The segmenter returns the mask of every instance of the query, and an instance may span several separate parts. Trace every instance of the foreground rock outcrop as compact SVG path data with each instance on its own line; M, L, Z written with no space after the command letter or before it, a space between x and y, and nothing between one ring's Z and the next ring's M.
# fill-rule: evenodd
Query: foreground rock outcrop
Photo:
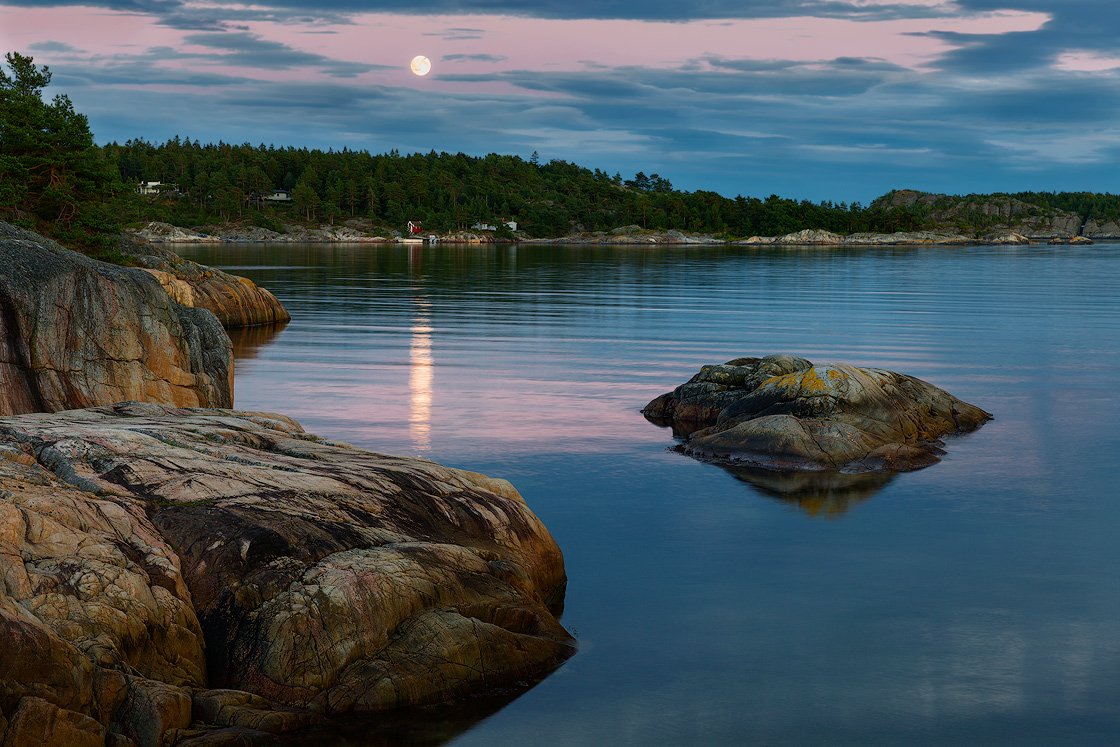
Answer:
M315 438L285 416L123 403L111 407L0 418L0 744L106 744L122 735L141 745L205 738L283 731L313 724L333 714L431 703L540 678L574 652L573 641L557 620L566 584L562 556L553 539L508 482L419 460L384 456ZM66 731L51 742L34 742L45 728Z
M671 425L685 439L680 450L698 457L780 471L893 472L920 468L936 462L943 453L941 436L973 431L993 416L920 379L891 371L840 364L817 365L796 356L779 355L762 358L740 358L723 365L705 366L690 381L651 401L642 412L654 422Z
M159 282L171 297L183 306L206 309L212 312L224 327L233 328L284 323L290 321L290 314L269 290L260 287L247 278L233 275L183 258L171 251L131 236L124 236L121 242L121 252L132 258Z
M161 402L184 406L232 406L233 366L229 338L211 313L177 304L151 275L141 270L110 265L73 252L41 236L0 222L0 415L82 408L129 399Z

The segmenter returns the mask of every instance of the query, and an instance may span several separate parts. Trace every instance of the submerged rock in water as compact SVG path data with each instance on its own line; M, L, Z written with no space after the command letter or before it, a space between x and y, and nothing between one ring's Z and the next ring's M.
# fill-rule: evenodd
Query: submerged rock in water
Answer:
M195 718L230 729L279 731L306 726L322 715L432 703L533 680L548 673L574 652L574 641L557 621L565 588L563 558L553 538L508 482L411 458L389 457L318 439L281 415L123 403L111 407L0 418L0 715L25 730L48 706L66 711L66 724L92 734L116 730L144 744L188 725L193 695Z
M177 304L147 272L110 265L69 250L44 237L0 222L0 415L72 409L106 404L127 399L162 402L179 406L232 406L233 368L229 338L211 313Z
M649 403L642 412L654 422L671 425L685 440L680 449L692 456L780 471L811 470L853 472L894 472L921 468L937 462L942 452L941 436L973 431L993 416L918 378L890 371L843 364L814 365L806 359L785 355L738 359L723 365L705 366L687 383Z

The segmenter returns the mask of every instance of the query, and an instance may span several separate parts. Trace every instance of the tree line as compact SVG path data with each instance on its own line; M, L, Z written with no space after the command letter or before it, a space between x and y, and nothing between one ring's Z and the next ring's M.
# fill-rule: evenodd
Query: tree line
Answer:
M596 231L632 224L655 230L674 229L737 236L783 234L809 226L848 233L906 221L905 215L874 214L855 204L814 203L780 198L727 197L711 191L680 191L658 174L637 173L629 179L561 160L542 161L511 155L470 156L462 153L401 154L395 151L377 155L347 149L329 150L244 144L206 144L176 137L158 145L140 139L104 146L104 152L125 182L158 181L167 186L163 195L136 208L138 217L158 217L168 222L191 225L233 221L261 222L260 217L330 223L357 217L400 230L410 219L436 231L464 230L474 224L513 220L532 236L559 236L575 230ZM259 198L275 190L289 191L291 205L277 206Z
M653 230L677 229L732 238L779 235L813 227L839 233L908 231L932 227L930 205L893 205L884 197L869 205L724 195L705 190L681 191L659 174L636 173L631 179L561 160L542 161L535 151L528 160L515 155L471 156L463 153L377 154L347 149L328 150L248 144L206 143L178 136L158 144L139 139L97 146L86 119L65 96L43 99L51 78L49 68L36 66L30 56L9 52L0 68L0 218L46 233L75 248L109 255L122 228L156 219L185 227L237 222L282 230L285 223L321 224L360 219L372 227L401 230L410 219L435 232L468 229L477 222L499 224L510 219L531 236L548 237L634 225ZM1120 219L1120 196L1089 193L1037 193L992 196L1017 198L1045 210L1070 210L1086 217ZM140 182L161 182L161 191L153 195L137 194ZM276 203L263 199L279 189L289 193L290 201ZM946 202L977 199L985 196L944 198Z

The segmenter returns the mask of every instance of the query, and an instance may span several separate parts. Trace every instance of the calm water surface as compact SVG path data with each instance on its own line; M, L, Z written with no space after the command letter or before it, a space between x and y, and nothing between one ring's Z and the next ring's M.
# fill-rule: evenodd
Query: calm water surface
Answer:
M404 720L389 736L348 737L346 744L435 743L450 738L455 745L986 744L1114 744L1120 742L1120 388L1120 246L1069 247L746 251L740 248L249 246L182 247L184 255L251 277L279 295L295 319L282 333L252 330L239 340L236 405L291 414L311 431L380 451L418 455L512 479L564 549L569 577L565 624L580 639L580 653L551 677L491 715ZM688 379L702 364L777 352L891 368L922 377L996 414L996 419L972 436L952 440L943 463L879 483L794 491L670 453L671 434L646 422L638 412L648 400Z

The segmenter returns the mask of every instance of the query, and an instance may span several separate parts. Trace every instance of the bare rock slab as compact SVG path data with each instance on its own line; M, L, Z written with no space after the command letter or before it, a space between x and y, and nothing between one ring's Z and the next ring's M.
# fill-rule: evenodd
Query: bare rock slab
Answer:
M11 723L22 699L33 697L90 717L144 744L185 727L193 700L194 714L230 729L280 731L311 725L321 715L429 704L536 681L574 653L574 641L558 622L566 583L562 554L552 537L509 482L416 459L381 455L314 437L282 415L132 403L100 408L0 418L0 695L0 710Z
M777 355L760 358L740 358L723 365L705 366L690 381L650 402L642 412L655 423L671 425L684 440L680 450L700 458L779 471L895 472L922 468L938 461L943 452L942 436L971 432L992 418L991 414L917 378L892 371L842 364L815 365L802 357Z

